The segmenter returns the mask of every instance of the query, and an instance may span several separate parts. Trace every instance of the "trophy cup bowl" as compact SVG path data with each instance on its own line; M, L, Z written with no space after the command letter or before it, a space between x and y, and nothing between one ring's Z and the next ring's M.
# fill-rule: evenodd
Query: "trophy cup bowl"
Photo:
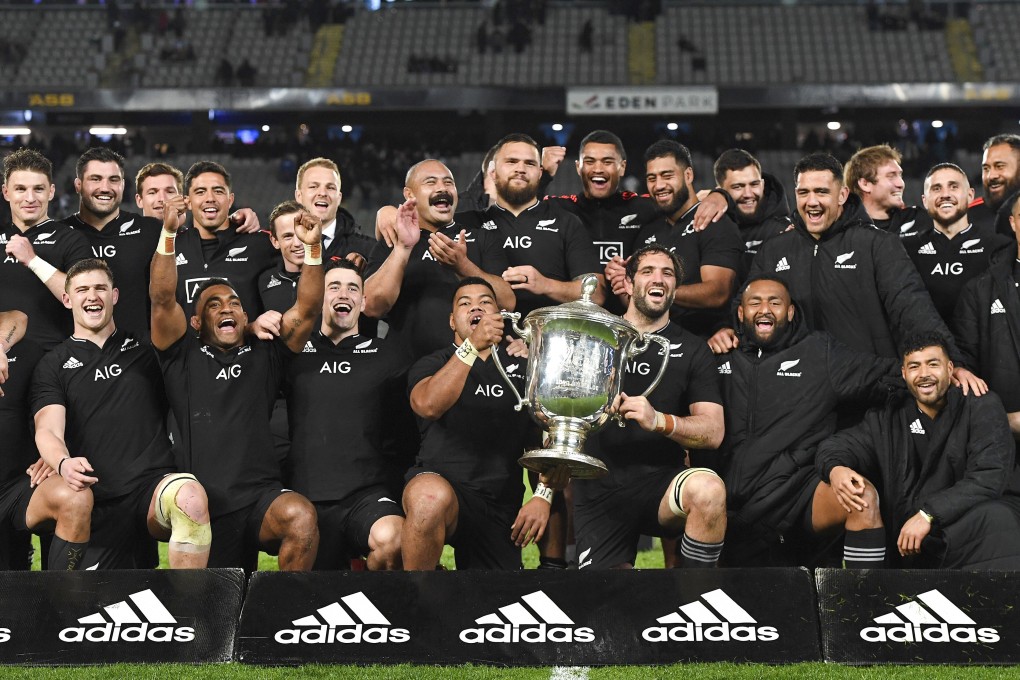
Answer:
M537 309L528 314L521 326L519 313L502 312L503 316L513 322L513 331L528 343L529 352L524 398L518 391L504 370L497 350L492 351L497 368L518 400L517 410L527 406L532 417L549 435L544 448L527 451L518 461L523 467L541 473L563 464L568 465L572 477L582 479L601 477L609 471L603 461L582 452L588 435L604 426L611 417L616 418L622 428L626 423L610 411L620 391L626 361L646 351L652 342L661 344L663 361L658 373L642 396L646 396L659 384L669 359L668 339L649 333L643 334L624 319L605 310L590 300L597 287L597 278L592 274L583 278L582 298L574 302Z

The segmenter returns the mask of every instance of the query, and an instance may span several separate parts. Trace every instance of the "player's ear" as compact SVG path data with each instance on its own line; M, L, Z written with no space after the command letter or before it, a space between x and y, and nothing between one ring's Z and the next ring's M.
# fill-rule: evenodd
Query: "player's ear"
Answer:
M792 304L788 306L787 317L787 321L789 322L793 320L795 312L795 308L793 304Z
M742 305L741 305L737 307L737 311L738 321L742 323L744 319L744 314L743 310Z
M451 313L449 317L449 326L451 330L455 331L456 329L454 321L454 315L451 311Z
M66 292L61 293L61 301L64 307L71 310L72 306L69 294Z
M200 318L196 315L190 316L190 326L196 331L200 331Z

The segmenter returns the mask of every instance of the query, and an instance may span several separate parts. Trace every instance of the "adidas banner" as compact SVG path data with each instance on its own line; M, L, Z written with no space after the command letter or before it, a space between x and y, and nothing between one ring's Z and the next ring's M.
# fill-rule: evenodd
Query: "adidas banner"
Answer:
M354 572L295 574L259 572L252 577L243 608L237 644L237 660L255 664L356 663L418 663L451 664L477 662L507 665L585 665L674 663L681 660L786 663L821 659L812 575L805 569L725 570L579 571L376 573Z
M0 572L0 664L65 665L154 662L199 663L228 662L232 657L237 623L244 591L244 574L240 568L178 571L150 570L55 572Z
M1017 664L1020 658L1020 583L1013 572L972 572L941 570L885 570L855 571L823 569L816 572L825 661L854 664L894 663L973 664Z

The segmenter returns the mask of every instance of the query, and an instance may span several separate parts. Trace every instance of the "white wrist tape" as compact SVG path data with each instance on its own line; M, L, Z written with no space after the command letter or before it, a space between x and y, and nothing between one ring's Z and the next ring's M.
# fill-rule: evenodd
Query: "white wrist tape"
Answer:
M40 257L36 256L28 263L28 267L44 284L48 281L50 277L58 271L57 268L51 265Z
M163 228L161 232L157 245L156 253L164 255L171 255L175 254L175 245L176 233L170 232Z

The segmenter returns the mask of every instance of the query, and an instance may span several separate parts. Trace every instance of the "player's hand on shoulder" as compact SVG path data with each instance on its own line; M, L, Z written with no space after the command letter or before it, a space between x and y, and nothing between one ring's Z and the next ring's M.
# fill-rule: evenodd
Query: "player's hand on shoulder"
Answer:
M273 310L268 310L252 321L246 329L247 333L257 336L260 340L272 340L281 334L283 316L280 312Z
M507 355L520 358L528 358L529 352L527 343L521 338L515 338L507 334L505 338L508 344L507 349Z
M710 337L707 342L711 351L715 354L724 354L738 347L739 341L734 330L730 328L723 328Z
M230 220L236 227L237 233L255 233L261 230L259 219L255 211L250 208L239 208L230 216Z

